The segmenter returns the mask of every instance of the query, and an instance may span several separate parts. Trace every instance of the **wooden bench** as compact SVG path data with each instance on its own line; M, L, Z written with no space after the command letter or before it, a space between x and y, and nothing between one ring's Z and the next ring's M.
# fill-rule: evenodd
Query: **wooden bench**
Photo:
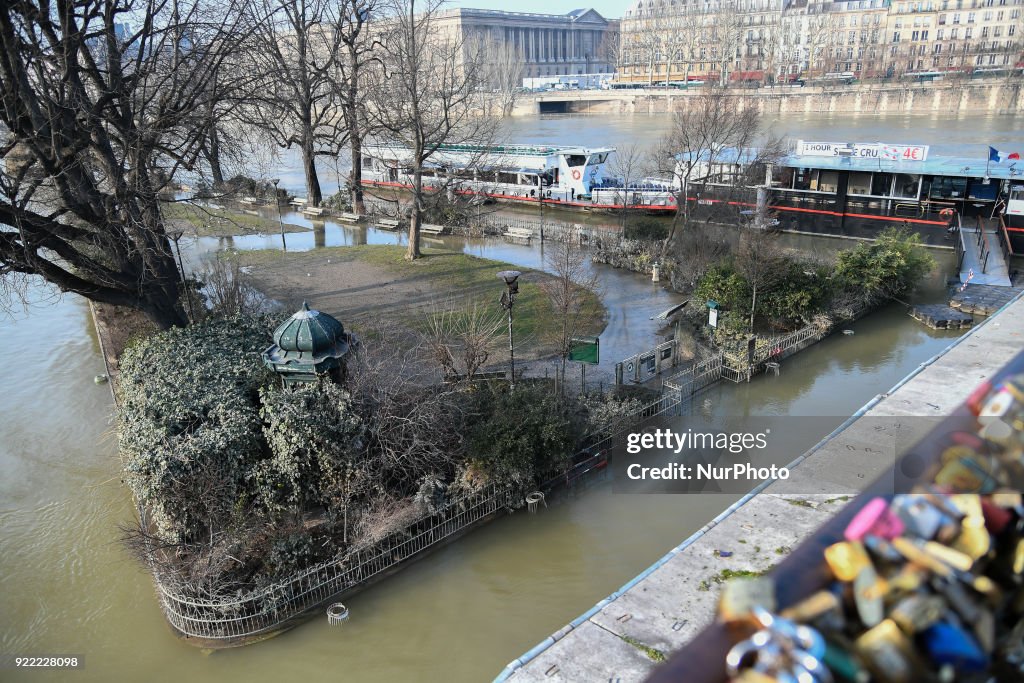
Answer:
M427 224L425 223L420 225L420 234L437 236L441 235L445 232L446 228L445 226L434 224Z
M308 206L302 209L302 214L308 216L319 217L325 215L326 209L322 207L308 207Z
M526 228L521 228L509 227L503 236L504 236L506 240L513 241L529 242L533 236L533 231Z
M361 220L362 216L358 214L345 212L341 214L337 219L344 222L352 223L356 223Z
M376 219L375 223L378 228L386 230L398 230L400 226L400 221L394 219L386 218Z

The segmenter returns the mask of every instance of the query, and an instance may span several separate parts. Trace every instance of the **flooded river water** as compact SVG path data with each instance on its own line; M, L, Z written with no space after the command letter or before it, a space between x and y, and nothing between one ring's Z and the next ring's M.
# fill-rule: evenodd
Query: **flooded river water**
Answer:
M52 301L37 287L35 306L0 322L0 336L8 353L0 411L0 653L15 655L63 654L84 656L84 668L73 672L0 670L0 680L31 681L218 681L231 680L478 681L491 679L506 663L622 585L725 508L733 495L620 496L601 484L532 516L522 512L495 521L346 601L353 618L342 627L331 627L321 617L273 640L251 647L205 654L175 639L162 619L149 577L119 546L117 525L132 518L131 499L120 480L109 389L92 381L104 369L89 322L87 305L75 296ZM725 414L825 415L822 434L807 435L808 446L858 408L950 343L957 333L928 330L908 317L903 307L895 303L852 325L855 336L834 335L787 362L780 377L762 377L747 385L722 384L700 397L705 408ZM794 129L819 125L805 137L843 138L842 125L859 138L971 146L1022 139L1009 119L966 121L890 117L883 120L790 121ZM679 299L636 276L609 272L610 356L648 341L654 330L647 317ZM615 135L651 140L667 118L519 120L520 140L551 142L571 129L582 143L613 142ZM460 245L469 252L537 268L540 249L470 241ZM936 252L940 265L919 296L941 300L953 254ZM276 247L279 237L234 238L235 248ZM808 249L835 249L834 240L788 237ZM205 239L189 247L191 261L224 243ZM330 244L363 238L332 226L324 240ZM288 235L290 248L314 247L312 233ZM367 241L397 240L396 235L366 233Z

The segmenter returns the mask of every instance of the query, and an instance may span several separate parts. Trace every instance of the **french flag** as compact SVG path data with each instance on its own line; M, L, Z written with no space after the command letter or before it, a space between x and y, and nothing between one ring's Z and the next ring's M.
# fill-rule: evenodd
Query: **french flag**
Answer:
M1022 158L1019 152L1002 152L990 146L989 149L989 161L993 161L999 163L1006 161L1018 161Z

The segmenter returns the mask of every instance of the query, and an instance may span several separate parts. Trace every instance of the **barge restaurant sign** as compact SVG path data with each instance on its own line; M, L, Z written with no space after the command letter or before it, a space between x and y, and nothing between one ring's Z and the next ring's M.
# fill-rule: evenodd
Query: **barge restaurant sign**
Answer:
M927 161L929 147L924 145L915 145L880 143L810 142L798 140L796 154L801 156L816 157L842 157L872 159L882 159L894 161L917 162Z

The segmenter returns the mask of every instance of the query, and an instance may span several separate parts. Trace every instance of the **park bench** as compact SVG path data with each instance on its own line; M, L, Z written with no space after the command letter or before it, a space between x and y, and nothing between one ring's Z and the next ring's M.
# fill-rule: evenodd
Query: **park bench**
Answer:
M505 239L509 241L528 242L533 238L533 231L526 228L521 228L509 227L504 234Z
M307 199L295 197L289 201L289 204L297 209L301 209L303 207L307 205Z
M442 235L446 230L445 226L434 224L427 224L425 223L420 225L420 234L437 236L438 235Z
M356 223L361 220L362 216L356 213L345 212L345 213L340 214L339 219L341 221L351 223Z
M307 216L318 217L325 215L326 209L322 207L310 207L308 206L302 209L302 214Z
M400 223L397 219L384 218L376 219L376 226L381 229L388 230L398 230Z

